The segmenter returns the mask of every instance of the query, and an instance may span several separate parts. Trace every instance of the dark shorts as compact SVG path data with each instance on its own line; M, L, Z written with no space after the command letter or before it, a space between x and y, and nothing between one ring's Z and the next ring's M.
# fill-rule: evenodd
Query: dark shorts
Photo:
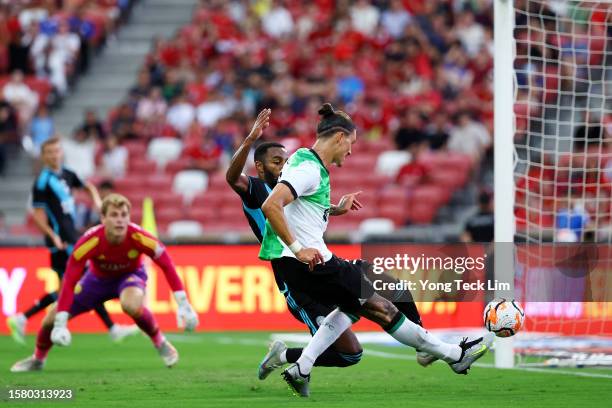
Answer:
M138 287L144 290L146 288L147 274L142 266L135 271L117 278L106 278L98 277L88 270L77 284L75 288L75 295L70 311L71 317L88 311L102 304L108 300L118 298L122 290L128 287L133 286Z
M314 335L318 329L321 322L329 313L335 309L335 306L324 305L314 300L309 296L297 289L289 286L280 275L275 272L275 279L281 293L285 296L289 311L297 320L307 325L310 333Z
M307 265L292 257L282 257L271 261L274 272L284 282L290 290L294 290L296 294L302 294L313 302L324 306L330 311L339 306L345 312L354 313L359 311L363 303L375 293L370 281L364 272L364 268L367 268L367 264L361 260L349 261L334 256L324 264L317 265L311 272Z

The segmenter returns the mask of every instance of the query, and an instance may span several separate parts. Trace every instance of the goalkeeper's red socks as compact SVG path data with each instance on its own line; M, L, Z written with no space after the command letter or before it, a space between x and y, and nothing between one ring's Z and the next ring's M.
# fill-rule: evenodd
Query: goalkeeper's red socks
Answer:
M42 326L37 335L35 351L34 356L37 360L44 361L53 345L51 339L51 335L52 327L48 328Z
M138 327L150 337L155 347L159 348L165 340L153 315L149 309L145 307L142 307L137 317L133 317L134 322L138 325Z

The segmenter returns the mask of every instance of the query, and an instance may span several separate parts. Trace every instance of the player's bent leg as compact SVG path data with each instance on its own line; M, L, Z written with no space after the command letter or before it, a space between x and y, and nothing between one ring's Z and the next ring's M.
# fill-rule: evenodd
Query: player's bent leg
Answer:
M285 343L279 340L275 340L270 345L267 353L258 366L258 378L262 380L266 379L274 370L281 367L289 362L287 353L289 349L287 347Z
M51 330L52 332L56 311L56 307L54 304L43 319L42 323L37 335L36 344L34 354L26 358L15 363L10 370L12 372L22 372L39 371L43 369L49 350L52 348L53 344L51 340Z
M14 315L7 318L6 323L11 335L15 342L24 345L25 343L25 332L27 321L26 317L23 313L19 313Z
M144 306L144 292L143 288L136 286L128 286L123 288L120 294L120 301L123 311L131 317L141 330L148 335L159 353L164 363L168 367L172 367L178 362L179 356L177 351L170 342L165 339L153 315L149 309Z
M454 345L443 342L420 326L410 321L387 300L376 294L362 306L362 315L380 324L384 330L397 340L402 343L429 354L448 363L454 372L465 375L473 362L480 358L489 350L494 336L486 336L471 340L465 339L458 345Z
M362 357L363 351L361 346L355 334L349 329L346 329L334 343L319 356L315 359L314 366L325 367L348 367L359 363ZM258 377L262 380L266 378L275 369L279 368L288 363L296 363L303 352L303 348L288 348L283 341L275 340L271 344L268 352L260 364L258 371Z
M375 294L362 306L362 316L363 316L377 323L394 338L403 344L410 346L418 350L424 351L449 363L457 362L461 357L461 350L458 346L445 343L429 333L420 326L410 321L390 302L379 295Z
M332 345L333 346L328 349L320 356L316 359L314 366L341 367L347 367L360 363L363 352L363 350L355 334L351 329L346 329Z

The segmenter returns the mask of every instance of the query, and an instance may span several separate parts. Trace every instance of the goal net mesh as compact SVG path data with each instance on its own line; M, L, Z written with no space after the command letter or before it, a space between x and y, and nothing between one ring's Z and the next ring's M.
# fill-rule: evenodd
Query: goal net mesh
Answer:
M612 297L612 145L612 2L603 1L515 0L514 56L515 182L515 206L517 270L517 290L522 294L526 317L524 329L515 342L515 349L522 363L555 366L585 366L612 365Z

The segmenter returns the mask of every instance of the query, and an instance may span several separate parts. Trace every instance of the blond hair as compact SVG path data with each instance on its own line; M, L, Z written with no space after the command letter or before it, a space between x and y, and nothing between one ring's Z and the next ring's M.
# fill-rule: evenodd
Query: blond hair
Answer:
M106 196L102 202L101 211L102 216L107 214L108 208L112 206L118 208L122 208L120 207L126 206L129 212L131 209L131 204L129 200L124 196L120 194L116 193L112 193Z
M46 140L41 144L40 151L42 153L44 153L46 147L49 146L57 144L61 142L60 138L58 136L54 136Z

